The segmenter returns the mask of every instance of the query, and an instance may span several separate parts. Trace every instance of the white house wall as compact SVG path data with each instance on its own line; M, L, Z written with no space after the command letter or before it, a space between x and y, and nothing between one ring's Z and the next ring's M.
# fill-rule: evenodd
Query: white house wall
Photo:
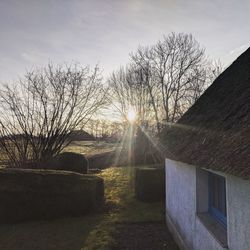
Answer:
M228 206L227 204L228 220L228 244L230 249L235 250L250 250L250 181L241 179L233 176L226 176L227 188L227 200Z
M195 213L194 213L196 205L195 200L195 169L191 166L185 166L181 163L168 160L166 160L166 211L176 229L180 235L182 239L191 250L193 246L193 236L195 232L195 228L194 224L195 220Z
M179 245L182 249L206 250L220 250L224 249L213 237L207 230L199 220L196 215L196 167L187 164L166 159L166 220L168 225L170 229L174 234L176 240Z

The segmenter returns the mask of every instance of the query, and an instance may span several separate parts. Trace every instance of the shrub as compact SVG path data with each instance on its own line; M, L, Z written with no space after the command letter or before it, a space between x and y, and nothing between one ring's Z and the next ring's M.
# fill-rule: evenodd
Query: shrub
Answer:
M76 153L70 152L64 152L56 156L52 161L52 163L48 164L50 166L49 169L60 170L71 171L83 174L87 174L88 172L88 161L85 157L84 155Z
M99 177L88 175L84 175L71 172L62 171L42 170L6 169L0 169L0 180L1 184L0 189L0 222L4 223L17 222L40 219L48 219L69 216L79 216L90 212L97 211L102 205L104 197L104 188L103 179Z
M114 161L115 154L112 150L111 152L105 152L93 155L89 157L88 156L89 168L97 168L104 169L113 165Z
M128 159L127 154L119 154L119 153L115 151L111 151L109 152L105 152L93 155L88 157L89 167L91 169L95 168L104 169L113 166L124 166L128 164ZM118 159L117 157L118 155Z
M164 168L136 168L135 177L135 194L137 199L143 201L147 202L151 202L160 201L165 199L165 172Z

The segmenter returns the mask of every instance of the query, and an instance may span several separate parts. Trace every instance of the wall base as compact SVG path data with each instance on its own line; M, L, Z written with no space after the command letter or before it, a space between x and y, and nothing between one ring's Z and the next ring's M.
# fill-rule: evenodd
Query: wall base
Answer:
M176 243L179 247L182 250L189 250L189 249L183 240L180 234L176 228L170 217L169 217L167 213L164 215L166 216L166 220L167 226L173 237Z

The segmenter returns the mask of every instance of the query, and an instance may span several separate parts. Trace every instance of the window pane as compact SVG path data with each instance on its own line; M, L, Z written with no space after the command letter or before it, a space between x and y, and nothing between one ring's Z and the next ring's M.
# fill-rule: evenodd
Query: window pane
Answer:
M214 207L218 209L219 205L219 191L218 182L216 176L213 175L212 178L212 184L213 196L212 203L213 207Z
M225 182L225 178L222 177L214 174L211 174L211 196L211 203L212 207L216 209L220 212L225 216L226 216L226 191Z
M222 178L220 184L221 185L220 190L220 207L219 205L220 210L225 217L226 215L226 193L225 180L226 179Z

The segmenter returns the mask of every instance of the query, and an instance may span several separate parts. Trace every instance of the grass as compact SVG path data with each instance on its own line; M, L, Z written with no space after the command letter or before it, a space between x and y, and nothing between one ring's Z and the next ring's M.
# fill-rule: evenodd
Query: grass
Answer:
M69 218L51 221L32 222L23 224L11 225L0 225L0 249L17 250L28 250L39 249L53 250L57 249L64 250L77 250L81 249L85 250L94 249L108 249L116 242L112 236L117 223L141 222L158 221L163 220L163 204L159 203L144 203L134 200L133 184L134 168L125 167L123 168L111 168L104 170L99 176L103 177L105 181L106 211L103 213L76 218Z
M87 156L91 156L99 153L103 153L112 151L116 149L117 149L117 145L113 143L109 143L101 141L100 142L96 141L74 141L63 150L66 152L72 152L79 153L83 154Z
M163 204L159 203L146 203L140 202L135 199L134 188L134 168L124 167L126 168L110 168L99 175L104 178L106 186L106 203L115 206L111 211L112 214L115 215L119 222L129 222L152 221L158 221L163 219L164 208Z
M134 197L134 188L133 190L134 182L134 169L126 167L127 168L109 168L99 175L104 178L105 182L105 187L106 203L109 208L109 211L103 219L95 228L89 235L85 243L85 247L82 249L108 249L110 245L115 244L115 239L112 238L112 234L115 229L115 224L120 223L125 223L159 221L163 220L164 207L162 203L145 203L137 201Z

